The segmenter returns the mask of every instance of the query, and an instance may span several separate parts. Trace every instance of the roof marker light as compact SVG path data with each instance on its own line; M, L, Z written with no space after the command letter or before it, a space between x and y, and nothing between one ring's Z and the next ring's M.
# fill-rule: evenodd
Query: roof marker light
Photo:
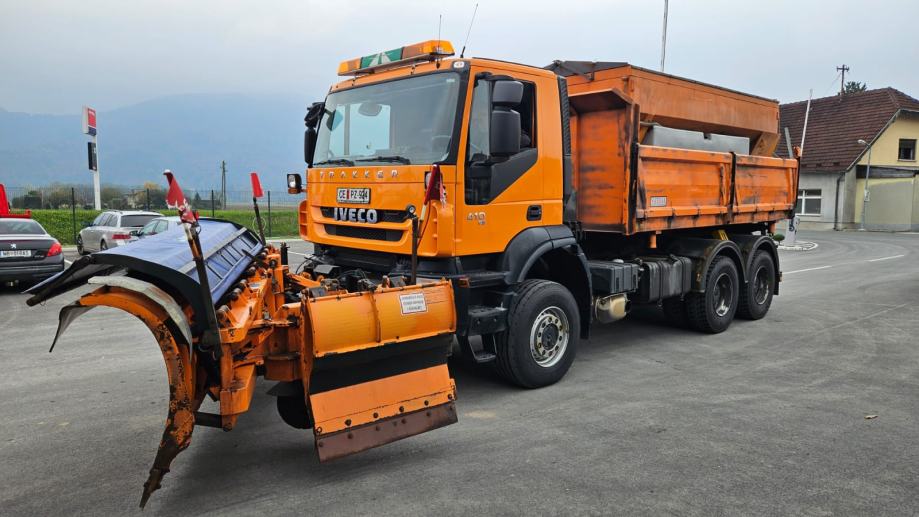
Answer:
M454 55L454 49L451 43L445 40L430 40L378 53L344 61L339 66L338 75L342 76L366 74L379 70L401 66L420 61L433 61L437 59Z

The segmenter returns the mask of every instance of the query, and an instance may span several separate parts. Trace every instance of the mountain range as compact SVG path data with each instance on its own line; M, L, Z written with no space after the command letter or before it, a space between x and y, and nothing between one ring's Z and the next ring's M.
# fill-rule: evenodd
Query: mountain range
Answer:
M306 102L290 96L212 95L194 94L158 98L118 109L98 113L98 161L103 185L136 186L148 181L163 182L163 169L173 169L183 186L202 189L215 188L220 185L220 162L227 161L227 189L247 188L249 171L259 171L265 188L284 189L285 173L304 170L302 145ZM0 182L12 187L43 186L53 182L86 184L92 181L87 167L87 136L81 133L81 115L53 115L10 112L0 108Z

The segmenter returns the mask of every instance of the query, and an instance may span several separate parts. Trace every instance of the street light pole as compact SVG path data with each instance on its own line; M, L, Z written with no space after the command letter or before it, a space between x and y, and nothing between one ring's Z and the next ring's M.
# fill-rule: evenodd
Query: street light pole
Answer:
M669 0L664 0L664 9L663 20L661 52L661 56L660 71L664 73L665 64L666 46L667 24Z
M868 185L870 178L871 157L872 147L864 140L861 139L857 142L862 145L868 145L868 152L866 176L863 188L863 205L862 209L860 230L865 232L866 217L866 213L869 200L869 190Z

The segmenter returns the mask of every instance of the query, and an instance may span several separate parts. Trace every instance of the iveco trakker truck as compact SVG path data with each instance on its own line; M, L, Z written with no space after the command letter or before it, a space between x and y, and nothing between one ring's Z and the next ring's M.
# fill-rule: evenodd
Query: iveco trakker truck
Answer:
M617 62L556 61L544 68L482 58L455 59L447 41L431 41L343 62L338 73L346 78L332 87L325 101L314 104L306 117L305 156L308 166L305 185L297 174L289 177L291 192L308 192L300 207L300 235L317 247L306 271L450 279L457 308L457 333L463 354L476 363L493 362L506 379L529 388L557 382L572 364L579 339L587 338L592 325L621 319L634 304L658 304L672 320L710 334L725 331L735 317L758 319L766 315L782 277L772 234L775 222L790 216L796 199L797 161L772 157L778 138L778 102Z

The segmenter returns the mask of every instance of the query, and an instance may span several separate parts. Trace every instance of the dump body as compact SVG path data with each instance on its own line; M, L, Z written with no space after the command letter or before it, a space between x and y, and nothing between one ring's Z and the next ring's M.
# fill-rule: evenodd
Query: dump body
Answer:
M777 139L778 102L620 63L555 62L550 68L565 77L569 94L573 181L577 194L577 219L585 230L632 234L644 232L777 221L786 217L795 204L796 161L771 158ZM744 145L720 152L661 145L648 145L655 128L685 135L699 135L699 147L718 138L749 145L749 152L737 153Z

